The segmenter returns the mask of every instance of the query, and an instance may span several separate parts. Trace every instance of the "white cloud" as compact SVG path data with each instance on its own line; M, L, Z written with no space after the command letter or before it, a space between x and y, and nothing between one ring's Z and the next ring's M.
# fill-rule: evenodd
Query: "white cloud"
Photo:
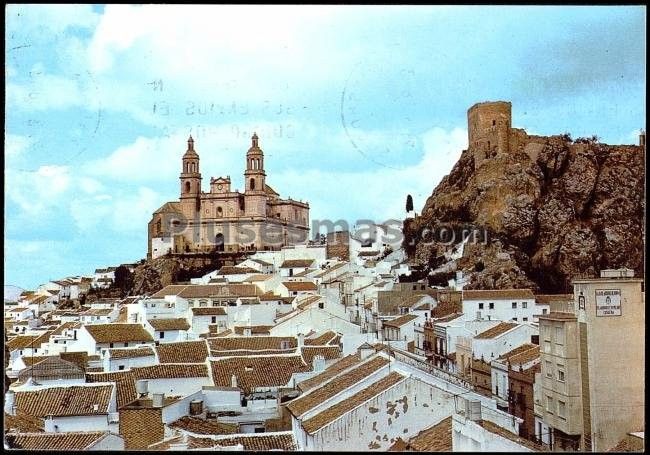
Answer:
M31 138L24 136L6 133L5 134L5 159L10 160L20 157L28 148L32 142Z
M60 204L71 185L70 168L66 166L52 165L40 166L35 172L7 169L5 175L7 179L5 191L9 199L18 205L25 214L34 217L41 217L50 212L55 211L56 207Z
M48 30L54 34L60 33L70 27L92 28L99 20L99 15L92 10L92 5L45 5L7 5L7 25L10 30L18 29L22 31L35 33L39 31L41 35L44 30Z

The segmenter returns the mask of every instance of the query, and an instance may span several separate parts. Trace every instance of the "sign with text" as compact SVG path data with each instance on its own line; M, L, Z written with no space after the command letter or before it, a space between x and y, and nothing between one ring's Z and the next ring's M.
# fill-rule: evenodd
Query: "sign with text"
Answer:
M621 316L621 294L620 289L610 289L604 290L596 289L596 316Z

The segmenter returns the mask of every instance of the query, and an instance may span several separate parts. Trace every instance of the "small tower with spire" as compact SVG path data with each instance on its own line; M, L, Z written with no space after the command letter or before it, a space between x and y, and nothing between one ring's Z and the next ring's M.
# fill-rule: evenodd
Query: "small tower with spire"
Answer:
M246 157L246 169L244 173L245 185L245 211L247 216L258 217L266 217L266 196L265 189L266 185L265 180L266 175L264 169L264 157L262 149L259 146L259 138L255 132L251 138L251 146L248 151Z
M181 209L184 215L189 219L193 219L196 212L200 211L201 177L199 166L199 156L194 147L194 140L190 134L187 143L187 149L182 158L182 168L180 176L180 197Z

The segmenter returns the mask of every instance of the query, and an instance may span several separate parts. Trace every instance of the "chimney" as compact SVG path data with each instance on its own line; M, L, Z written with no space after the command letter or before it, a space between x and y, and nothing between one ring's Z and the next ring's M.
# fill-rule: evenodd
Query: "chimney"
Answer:
M314 372L320 372L324 370L325 368L325 360L323 356L321 355L315 355L312 361L312 368Z
M139 397L142 398L147 396L148 394L148 380L138 380L136 383L136 393L137 391Z
M639 145L643 147L645 147L646 143L645 144L646 137L644 128L640 130L639 139Z
M304 345L304 335L303 333L299 333L297 336L298 347L299 349L303 347Z
M231 378L231 387L236 388L238 387L237 380L237 379L236 375L233 374Z
M152 407L156 408L160 408L163 407L164 399L164 393L154 393L153 396L152 403Z
M243 334L248 337L252 336L252 331L251 327L244 327Z
M5 396L5 402L4 409L5 413L6 413L10 415L15 415L15 392L12 390L8 390Z
M358 354L360 359L363 360L374 354L375 350L374 347L369 344L370 343L364 342L358 349Z

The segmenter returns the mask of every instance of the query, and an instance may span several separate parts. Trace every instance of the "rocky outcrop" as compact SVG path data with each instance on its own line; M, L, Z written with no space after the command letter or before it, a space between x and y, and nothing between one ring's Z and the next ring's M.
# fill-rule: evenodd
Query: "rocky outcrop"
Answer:
M645 188L644 147L601 144L594 140L571 141L567 136L552 136L547 138L534 137L536 152L532 157L523 143L515 152L503 153L483 161L476 170L472 150L464 151L453 169L439 184L427 201L420 217L406 220L404 247L411 258L435 273L445 263L447 273L450 268L464 272L469 281L465 288L531 287L546 292L566 292L571 278L597 276L601 269L627 267L634 269L637 276L643 273ZM462 240L462 230L475 227L484 241L466 243L461 257L450 262L449 253ZM444 227L456 235L451 241L435 235Z
M199 277L221 267L222 261L215 257L170 256L171 257L161 257L151 260L146 261L135 268L132 278L132 287L128 295L153 294L167 285L179 282L186 282L193 278Z

